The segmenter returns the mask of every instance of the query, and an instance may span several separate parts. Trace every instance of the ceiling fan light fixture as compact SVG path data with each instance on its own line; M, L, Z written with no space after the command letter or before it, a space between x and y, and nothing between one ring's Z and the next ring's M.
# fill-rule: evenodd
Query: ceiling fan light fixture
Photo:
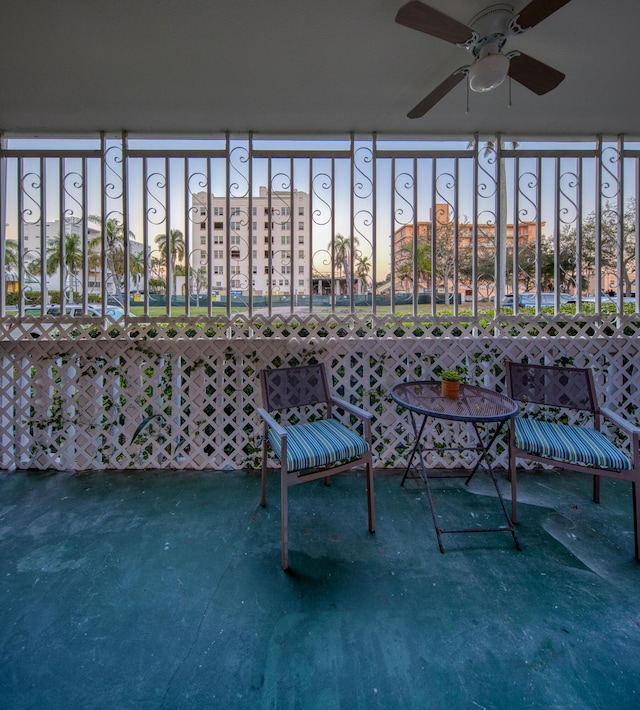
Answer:
M489 54L477 60L470 68L468 74L469 87L472 91L481 93L495 89L504 81L507 76L509 68L509 58L502 54L497 53L493 54Z

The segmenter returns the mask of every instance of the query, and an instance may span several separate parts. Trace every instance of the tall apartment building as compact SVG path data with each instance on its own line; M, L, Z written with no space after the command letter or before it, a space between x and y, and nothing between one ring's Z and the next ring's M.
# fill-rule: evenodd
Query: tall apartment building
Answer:
M439 247L444 251L448 250L453 254L453 243L456 226L459 253L472 252L474 241L474 224L460 222L456 225L451 221L448 204L435 204L436 259L439 258ZM413 242L414 224L404 224L393 233L393 246L396 269L409 262L413 250ZM492 249L495 243L496 223L476 223L478 247ZM518 245L520 249L536 243L537 222L521 222L517 226ZM432 213L431 220L417 222L418 242L430 245L434 226ZM513 248L515 228L510 222L506 227L506 241L508 250ZM420 287L429 287L428 279L426 283L420 283Z
M193 242L190 260L193 269L208 263L210 243L213 274L213 289L226 290L228 280L232 295L247 296L251 284L254 295L301 294L309 293L311 285L310 222L310 203L308 193L297 190L289 191L270 191L261 185L258 196L230 198L228 206L226 197L211 196L209 203L206 191L193 195L192 205L199 217L199 224L193 233Z

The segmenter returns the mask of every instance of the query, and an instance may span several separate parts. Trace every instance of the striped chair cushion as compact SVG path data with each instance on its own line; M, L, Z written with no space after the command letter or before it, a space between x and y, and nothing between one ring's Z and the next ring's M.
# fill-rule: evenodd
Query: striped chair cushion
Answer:
M515 418L515 446L532 454L567 462L607 469L619 470L632 468L632 462L602 434L594 429L546 422L523 418Z
M313 422L284 427L287 432L287 471L294 471L325 466L340 461L345 461L359 457L368 451L368 445L366 441L334 419L328 419ZM275 453L280 459L281 451L280 438L270 429L268 437Z

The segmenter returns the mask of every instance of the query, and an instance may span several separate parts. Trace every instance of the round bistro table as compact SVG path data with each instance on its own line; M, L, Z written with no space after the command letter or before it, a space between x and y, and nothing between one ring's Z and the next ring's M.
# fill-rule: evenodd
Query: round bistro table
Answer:
M517 415L518 404L507 396L485 388L461 384L459 398L453 399L442 396L440 381L416 381L396 384L391 391L392 400L409 411L415 442L401 483L403 487L417 455L418 460L417 473L425 484L440 552L445 553L441 535L447 533L495 532L508 532L512 535L516 548L521 549L491 463L491 449L505 423ZM492 480L508 525L489 528L442 529L439 525L435 508L429 485L429 479L464 477L466 486L482 464ZM458 446L429 448L423 447L422 438L428 419L440 419L472 424L478 442L471 446ZM471 473L442 475L429 474L424 455L433 450L441 451L474 451L479 455Z

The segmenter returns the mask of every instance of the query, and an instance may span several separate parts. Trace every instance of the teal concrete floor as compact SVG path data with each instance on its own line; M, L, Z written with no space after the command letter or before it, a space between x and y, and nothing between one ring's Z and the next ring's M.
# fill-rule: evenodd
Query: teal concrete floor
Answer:
M445 536L446 554L439 554L425 492L415 481L402 488L399 473L376 473L377 532L368 534L363 475L337 475L329 488L316 481L290 490L290 575L280 570L279 483L271 476L267 508L259 507L259 475L240 472L161 472L68 474L5 473L0 476L0 708L46 710L209 708L319 709L390 708L640 708L640 566L634 561L630 484L604 480L600 506L590 502L590 478L564 473L522 474L519 534L523 550L517 551L508 532ZM435 482L433 488L443 527L502 524L499 504L490 482L479 473L466 489L460 479Z

